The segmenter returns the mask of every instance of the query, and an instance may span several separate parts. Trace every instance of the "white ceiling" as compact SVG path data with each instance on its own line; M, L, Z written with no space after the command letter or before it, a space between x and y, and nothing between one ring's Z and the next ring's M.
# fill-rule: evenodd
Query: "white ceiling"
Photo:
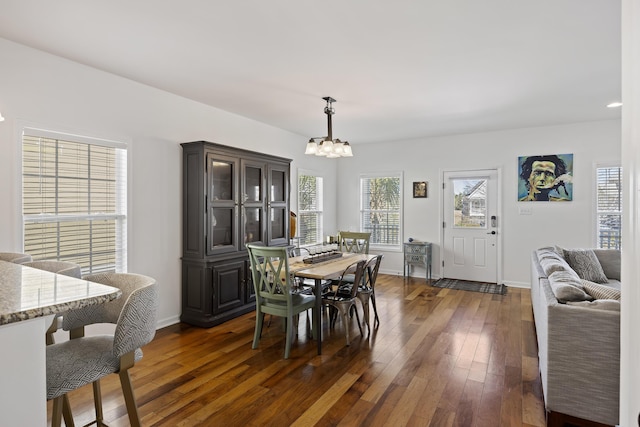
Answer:
M621 99L620 0L227 0L57 0L0 0L0 37L14 41L308 137L326 135L325 95L336 99L332 134L353 144L616 118L621 110L604 108L607 103Z

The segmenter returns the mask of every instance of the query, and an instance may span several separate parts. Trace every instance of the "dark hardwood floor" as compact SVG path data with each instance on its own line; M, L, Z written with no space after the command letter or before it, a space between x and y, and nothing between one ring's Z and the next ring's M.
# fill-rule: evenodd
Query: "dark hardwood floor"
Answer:
M343 326L339 320L334 331L324 323L323 355L317 356L315 342L306 335L307 319L300 319L298 338L294 341L290 360L284 360L284 335L281 320L276 317L264 332L258 350L251 349L256 314L250 313L216 327L205 329L179 324L159 330L153 342L144 348L144 357L131 371L140 413L144 426L384 426L544 426L544 412L529 289L509 288L505 296L430 287L423 279L381 275L375 288L381 325L368 336L360 337L354 318L351 324L352 344L346 348ZM102 381L105 418L111 427L129 425L117 376L111 375ZM91 386L69 393L77 426L85 424L93 419Z

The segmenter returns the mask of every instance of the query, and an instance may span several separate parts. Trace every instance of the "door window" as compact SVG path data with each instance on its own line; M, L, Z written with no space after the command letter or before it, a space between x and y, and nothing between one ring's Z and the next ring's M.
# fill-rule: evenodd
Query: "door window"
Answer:
M487 195L487 179L470 179L466 178L460 179L457 178L452 180L452 187L454 204L453 215L453 221L454 227L463 228L487 228L487 219L486 199Z

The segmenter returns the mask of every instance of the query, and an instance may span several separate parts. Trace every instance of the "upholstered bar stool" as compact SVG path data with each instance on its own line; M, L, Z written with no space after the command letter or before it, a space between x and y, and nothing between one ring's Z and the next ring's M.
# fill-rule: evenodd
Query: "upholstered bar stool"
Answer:
M119 374L131 427L141 426L129 370L142 356L141 347L149 343L155 335L158 292L156 281L149 277L137 274L123 273L103 273L83 277L87 280L119 288L122 292L121 298L107 303L68 311L63 317L63 329L69 330L72 340L47 346L46 351L47 385L47 400L53 400L52 426L59 427L61 423L63 400L67 393L90 383L93 384L96 424L100 426L104 425L100 384L100 379L112 373ZM84 326L98 323L111 323L116 325L114 335L84 336Z
M27 262L32 261L32 257L30 254L20 253L0 252L0 260L20 264Z

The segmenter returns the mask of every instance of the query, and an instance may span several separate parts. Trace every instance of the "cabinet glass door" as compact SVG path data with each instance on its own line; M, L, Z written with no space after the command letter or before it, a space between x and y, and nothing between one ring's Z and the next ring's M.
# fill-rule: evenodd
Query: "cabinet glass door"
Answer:
M242 185L242 214L240 236L240 240L242 248L248 243L260 242L265 243L266 239L264 238L265 230L264 220L265 214L265 185L264 164L246 160L242 160L242 165L243 173L241 177Z
M268 173L269 209L268 238L268 246L279 245L285 245L289 243L289 206L287 201L289 192L289 168L283 165L270 165Z
M237 226L238 204L237 198L238 168L238 159L210 154L207 157L207 242L207 254L231 252L237 249Z

